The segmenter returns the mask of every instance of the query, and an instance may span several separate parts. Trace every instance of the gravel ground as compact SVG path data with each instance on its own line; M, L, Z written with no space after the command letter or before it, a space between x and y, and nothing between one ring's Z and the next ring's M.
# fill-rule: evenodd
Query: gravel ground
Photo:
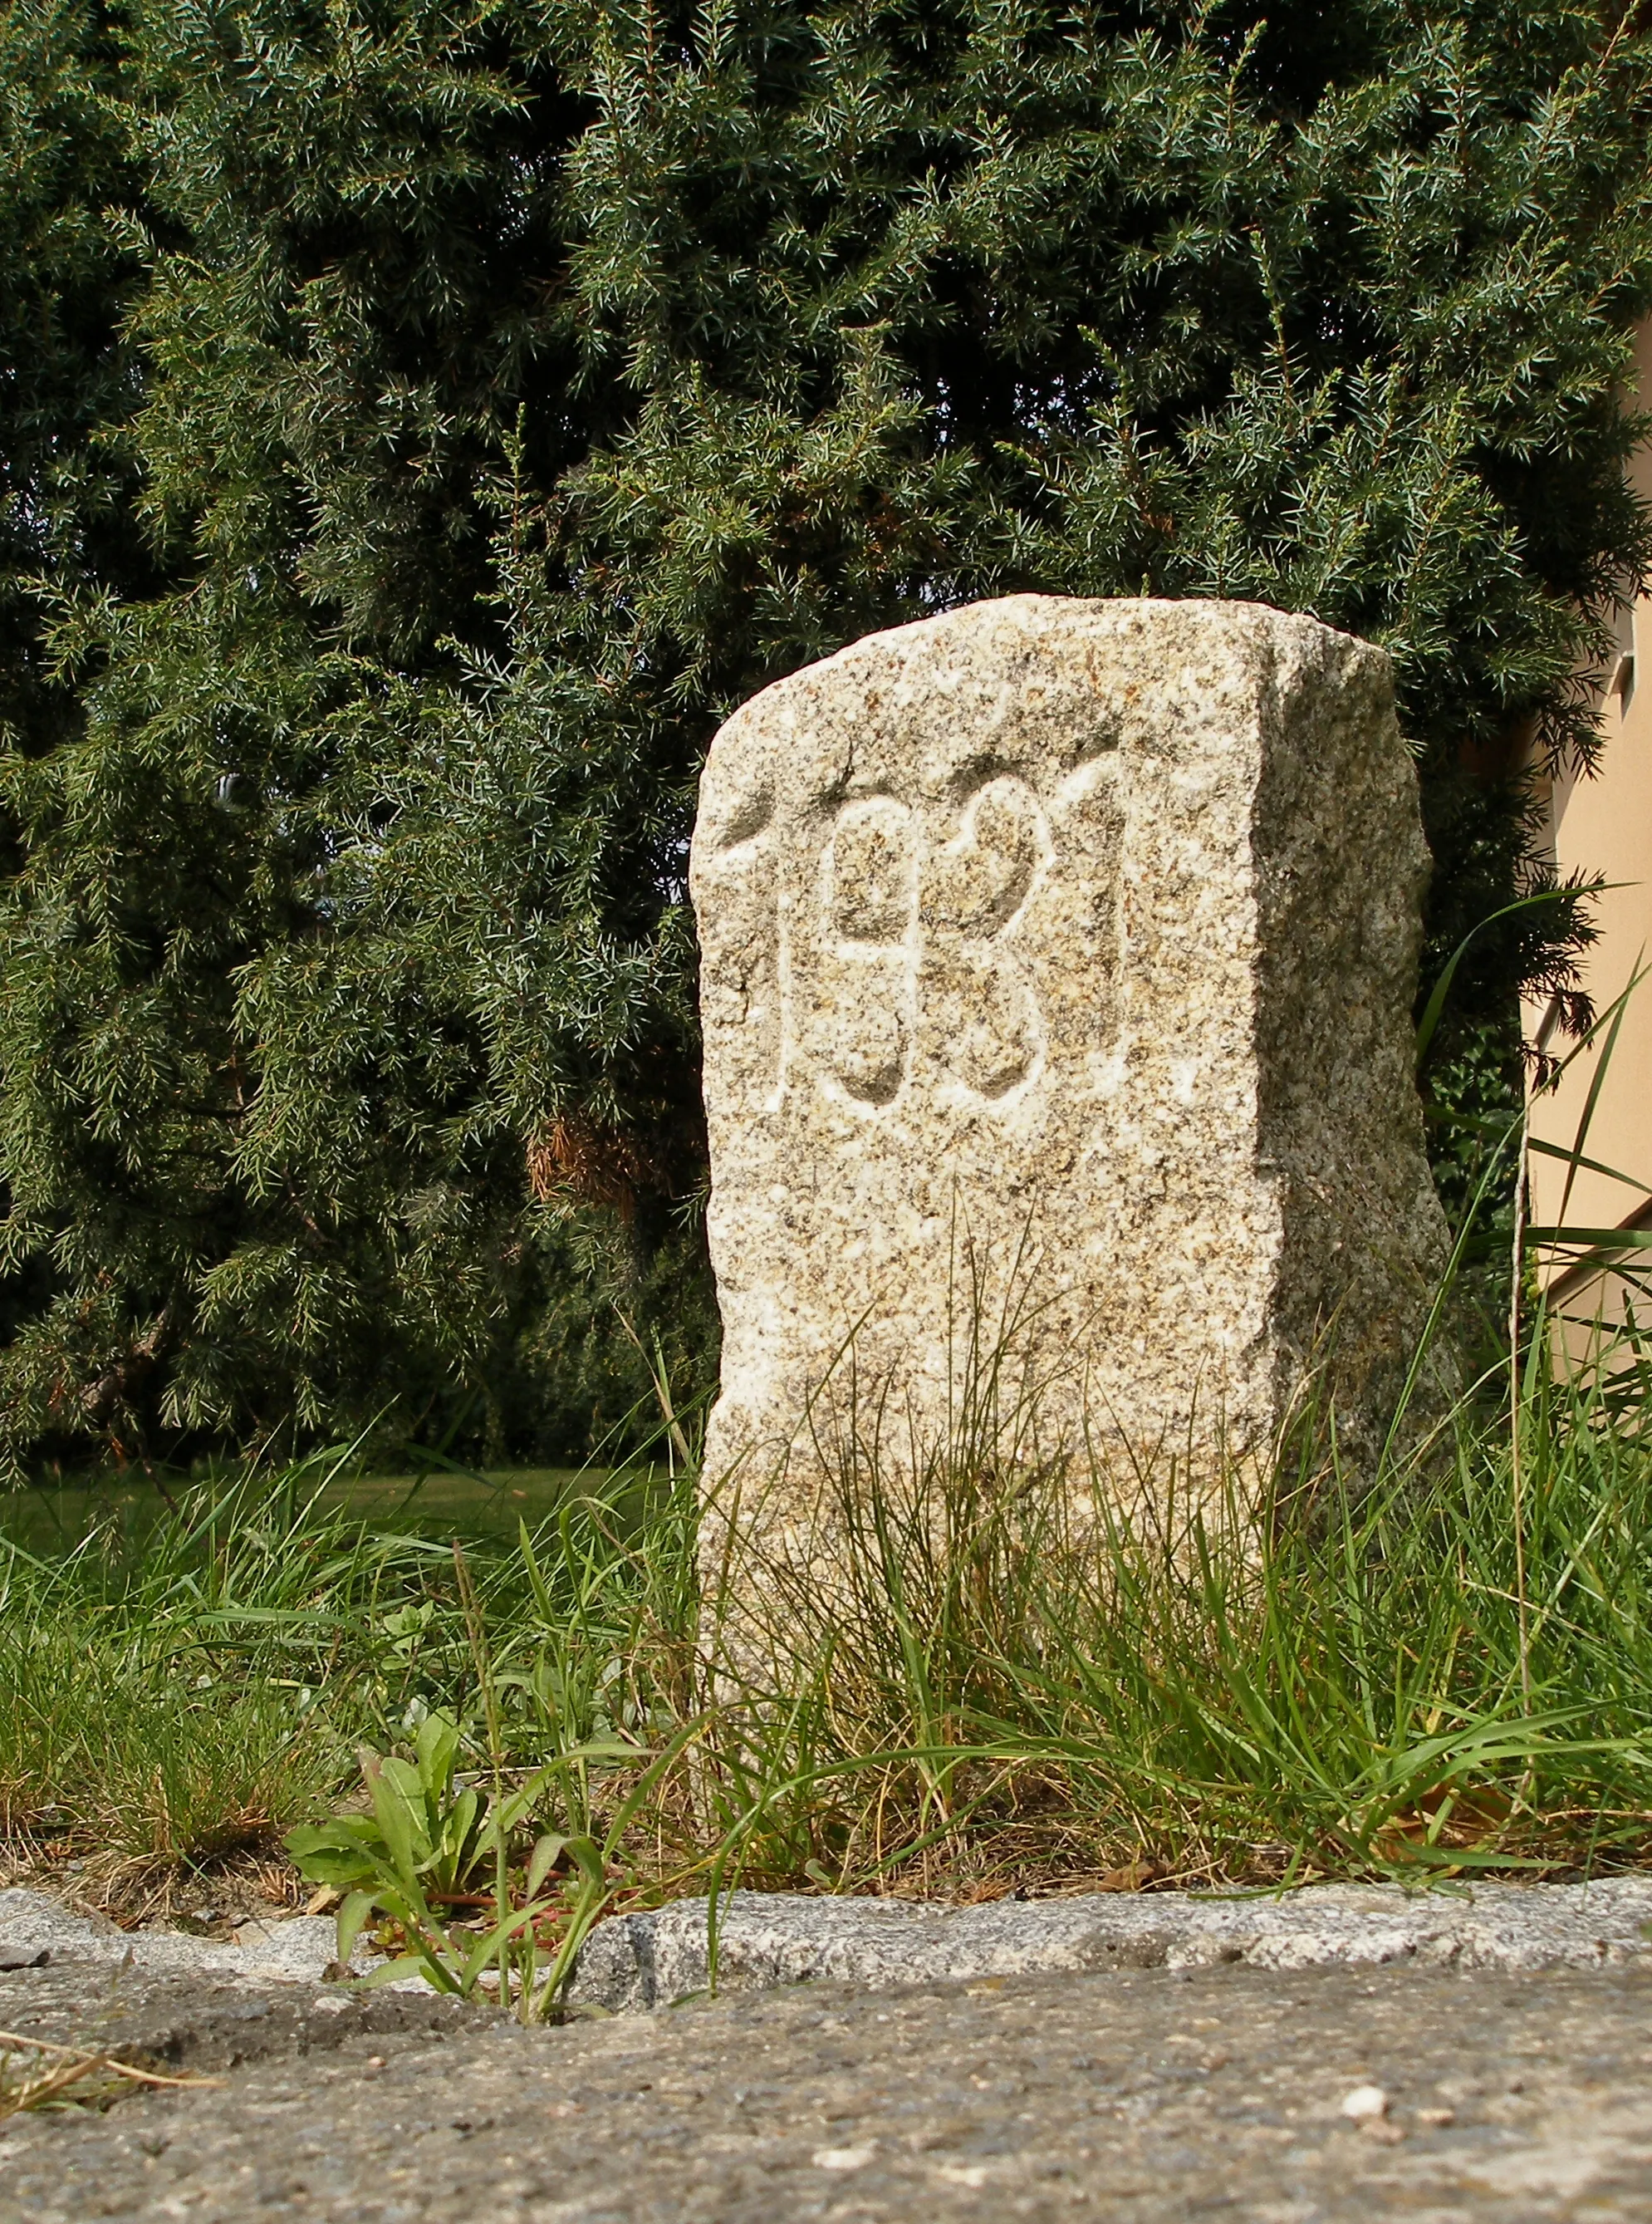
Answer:
M78 2224L89 2218L400 2223L486 2216L556 2224L790 2224L790 2220L1053 2219L1086 2214L1139 2224L1213 2216L1240 2224L1308 2224L1339 2218L1603 2224L1652 2217L1652 1969L1642 1965L1508 1973L1417 1967L1266 1969L1242 1964L979 1979L879 1991L828 1982L536 2031L426 2000L218 1981L215 2002L174 1976L85 1969L64 1963L0 1976L0 2027L147 2044L163 2063L219 2069L219 2086L123 2101L105 2115L25 2116L0 2127L0 2220L10 2224Z

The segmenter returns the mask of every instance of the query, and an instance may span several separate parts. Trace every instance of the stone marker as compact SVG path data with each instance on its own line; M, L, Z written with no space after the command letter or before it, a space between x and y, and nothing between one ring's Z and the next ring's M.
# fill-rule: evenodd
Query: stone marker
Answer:
M1384 653L1310 620L1246 604L1012 596L873 635L766 689L729 719L714 740L702 782L690 878L701 939L705 1094L711 1156L710 1245L723 1324L721 1395L708 1431L707 1485L719 1505L737 1475L746 1530L794 1548L808 1536L821 1481L854 1439L911 1469L955 1431L974 1329L1038 1408L1044 1450L1086 1415L1092 1444L1209 1469L1225 1454L1265 1456L1321 1355L1346 1436L1366 1454L1384 1423L1444 1248L1445 1229L1424 1156L1410 1027L1428 853Z

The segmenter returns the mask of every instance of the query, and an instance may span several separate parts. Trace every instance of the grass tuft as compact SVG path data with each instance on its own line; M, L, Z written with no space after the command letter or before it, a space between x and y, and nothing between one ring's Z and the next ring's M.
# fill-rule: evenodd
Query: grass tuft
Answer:
M545 1968L600 1905L741 1882L773 1887L987 1897L1011 1890L1196 1882L1246 1888L1335 1875L1429 1882L1491 1871L1548 1875L1645 1862L1652 1847L1652 1449L1621 1368L1557 1381L1536 1363L1466 1391L1434 1441L1358 1484L1323 1440L1264 1488L1193 1489L1147 1465L1131 1488L1010 1456L974 1412L966 1439L919 1475L872 1457L846 1459L829 1515L842 1555L830 1595L779 1561L746 1574L745 1598L762 1601L764 1643L731 1648L695 1579L700 1509L693 1472L573 1494L536 1528L451 1543L372 1526L324 1495L325 1469L199 1488L141 1533L91 1533L55 1555L0 1545L0 1806L19 1867L87 1863L81 1884L118 1909L163 1908L236 1861L274 1857L288 1830L365 1804L357 1753L408 1755L438 1714L459 1736L442 1796L512 1818L439 1911L451 1965L510 1972L475 1950L506 1912L533 1906L533 1966ZM383 1944L406 1946L380 1906Z

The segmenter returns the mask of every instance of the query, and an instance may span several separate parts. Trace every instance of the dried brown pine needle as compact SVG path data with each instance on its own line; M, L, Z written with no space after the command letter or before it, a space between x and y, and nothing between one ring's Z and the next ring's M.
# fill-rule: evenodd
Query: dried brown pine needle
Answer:
M212 2087L221 2081L200 2076L162 2075L99 2051L91 2051L39 2038L0 2031L0 2120L60 2101L93 2106L105 2102L124 2084L175 2088Z

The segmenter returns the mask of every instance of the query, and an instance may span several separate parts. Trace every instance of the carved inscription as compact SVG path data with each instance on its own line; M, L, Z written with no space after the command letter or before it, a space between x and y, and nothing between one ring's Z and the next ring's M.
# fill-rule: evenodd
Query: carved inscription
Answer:
M1042 1018L1030 979L1014 953L1014 927L1053 849L1045 817L1031 791L1018 779L1002 778L984 786L966 804L958 837L936 856L926 889L924 976L927 992L935 999L952 1077L978 1096L993 1101L1006 1096L1033 1073L1043 1042Z
M879 1107L893 1100L906 1077L911 1058L912 968L917 865L917 824L911 809L891 797L880 796L849 803L840 812L820 865L824 931L821 939L817 1024L829 1047L829 1068L847 1095L863 1104Z
M916 865L913 816L905 806L888 797L878 797L845 806L836 822L829 847L827 876L829 915L837 938L842 943L876 946L905 945L910 936Z
M1028 970L1016 954L1016 931L1029 897L1054 853L1050 830L1039 802L1024 780L1006 776L987 782L957 808L946 841L926 843L923 812L889 795L859 798L840 806L818 858L817 920L812 961L800 969L793 995L807 1004L804 1031L817 1047L813 1061L851 1101L873 1109L892 1104L913 1073L917 1044L930 1040L947 1080L989 1102L1003 1098L1036 1071L1044 1038L1043 1020Z

